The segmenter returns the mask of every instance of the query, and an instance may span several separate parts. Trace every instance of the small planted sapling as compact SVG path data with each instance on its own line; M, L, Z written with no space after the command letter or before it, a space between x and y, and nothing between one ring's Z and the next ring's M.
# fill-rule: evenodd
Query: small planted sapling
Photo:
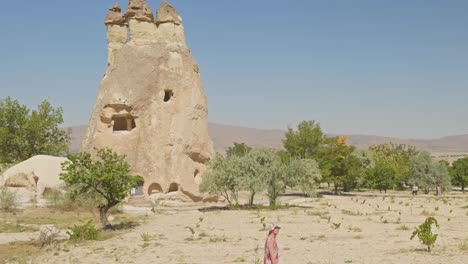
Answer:
M433 223L437 228L439 228L439 224L435 218L431 216L426 219L425 222L420 225L414 230L410 239L412 240L416 235L417 235L421 243L427 246L428 252L430 252L436 241L438 234L433 234L432 231L432 227Z

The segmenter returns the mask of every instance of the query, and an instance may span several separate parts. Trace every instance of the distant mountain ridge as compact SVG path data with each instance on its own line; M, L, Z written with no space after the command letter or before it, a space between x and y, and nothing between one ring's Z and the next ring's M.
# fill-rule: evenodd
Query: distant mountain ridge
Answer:
M278 149L282 148L282 141L284 138L285 130L275 129L260 129L213 123L209 123L208 129L216 151L223 151L236 142L243 142L250 146L261 147L270 147ZM348 139L348 143L359 148L367 148L371 145L387 143L392 142L398 144L406 144L414 146L420 149L424 149L436 153L461 153L468 152L468 134L465 135L451 136L435 139L403 139L370 135L346 135ZM70 147L72 151L78 151L85 132L86 126L80 126L70 127L72 131L72 140Z

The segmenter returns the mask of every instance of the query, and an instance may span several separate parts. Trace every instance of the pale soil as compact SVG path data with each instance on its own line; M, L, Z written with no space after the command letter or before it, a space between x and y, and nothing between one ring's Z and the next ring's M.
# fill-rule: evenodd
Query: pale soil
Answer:
M144 223L127 232L104 241L88 242L80 244L63 243L43 250L32 259L20 258L27 263L199 263L264 263L254 261L263 257L263 247L266 231L262 230L261 218L265 217L265 223L276 222L282 227L278 240L282 264L333 263L467 263L468 250L459 246L468 239L468 195L455 197L437 198L433 196L404 197L397 195L396 197L328 196L321 198L309 198L293 197L287 202L310 208L292 208L274 211L249 211L243 210L202 212L195 210L181 210L159 211L143 217ZM433 232L439 234L436 244L431 253L426 252L424 246L415 239L409 240L414 227L422 223L427 216L422 214L433 214L439 220L440 228ZM141 235L146 233L151 236L151 240L145 244ZM195 233L193 237L188 227L194 228ZM333 223L342 225L337 229L333 228ZM400 230L403 225L410 230Z

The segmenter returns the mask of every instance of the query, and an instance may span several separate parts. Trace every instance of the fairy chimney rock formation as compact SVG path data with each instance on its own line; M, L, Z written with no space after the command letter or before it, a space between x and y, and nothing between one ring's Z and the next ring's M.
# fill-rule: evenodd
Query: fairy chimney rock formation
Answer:
M204 198L198 191L198 186L207 163L213 155L212 143L208 134L206 97L202 85L198 67L186 45L182 20L176 10L164 1L159 8L155 21L152 11L144 0L129 0L129 4L124 15L119 5L112 6L105 19L108 42L108 68L101 82L97 97L82 146L82 151L95 153L96 149L108 147L121 154L125 154L133 173L144 178L144 193L148 196L155 194L174 198L179 194L183 196L180 200L200 200Z
M108 64L112 63L113 53L114 51L119 49L123 47L126 43L128 38L128 30L127 23L124 17L121 13L121 7L117 4L111 7L105 19L105 24L107 28L108 50Z
M148 22L152 22L154 21L154 17L152 12L147 3L146 0L129 0L129 4L126 11L125 16L128 19L134 19L139 21Z

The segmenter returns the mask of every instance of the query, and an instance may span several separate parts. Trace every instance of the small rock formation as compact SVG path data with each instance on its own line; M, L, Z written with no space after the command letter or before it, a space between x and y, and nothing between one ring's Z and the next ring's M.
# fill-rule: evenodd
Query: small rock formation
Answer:
M60 189L65 184L60 179L60 173L62 173L61 164L69 159L66 158L43 155L38 155L15 165L7 170L3 174L3 179L0 185L10 187L26 188L30 191L35 191L38 195L43 195L45 191L53 189Z
M123 15L119 6L115 5L111 7L105 20L108 42L108 68L100 86L95 104L82 145L82 150L95 154L96 149L108 147L121 154L125 154L134 174L144 177L144 196L162 198L166 196L171 199L178 195L181 200L199 201L204 199L197 189L207 163L213 155L213 146L208 134L207 116L208 116L206 97L202 85L198 67L186 45L182 20L176 10L164 1L157 12L156 21L145 0L130 0L126 11Z
M135 20L145 22L154 22L154 18L153 14L146 1L147 0L129 0L129 3L125 14L125 18L128 20L134 19Z
M38 241L41 247L47 246L62 240L70 239L68 238L70 237L66 232L59 229L53 225L43 225L42 227L41 225L39 232Z

